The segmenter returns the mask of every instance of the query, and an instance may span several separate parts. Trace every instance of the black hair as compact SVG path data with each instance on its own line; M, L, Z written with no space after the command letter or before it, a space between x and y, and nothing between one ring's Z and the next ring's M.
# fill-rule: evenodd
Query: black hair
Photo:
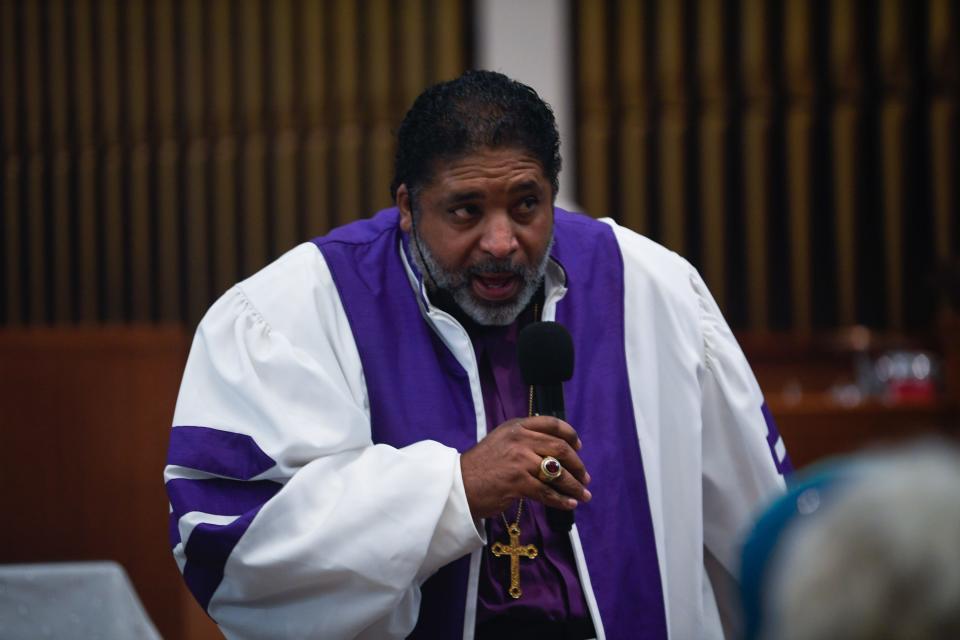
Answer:
M393 200L401 183L414 195L432 179L436 161L456 158L483 148L517 148L531 154L540 164L556 195L559 186L558 179L561 163L559 134L553 112L531 87L511 79L500 73L482 70L471 70L455 79L433 85L418 96L402 121L397 132L397 147L393 180L390 187Z

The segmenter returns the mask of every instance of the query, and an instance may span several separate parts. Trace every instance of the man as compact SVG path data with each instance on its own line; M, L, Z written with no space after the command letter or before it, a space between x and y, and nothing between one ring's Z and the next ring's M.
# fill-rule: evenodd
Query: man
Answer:
M759 502L783 488L784 452L750 369L700 277L684 260L624 228L553 208L561 159L554 115L532 89L493 72L473 72L428 89L417 99L399 128L393 208L300 246L224 295L200 322L175 413L166 474L174 554L193 594L230 637L721 638L721 613L737 556L736 537ZM578 363L565 389L567 421L530 414L530 393L517 369L515 347L519 328L537 320L557 320L571 332ZM569 533L550 528L544 508L575 511L576 524Z

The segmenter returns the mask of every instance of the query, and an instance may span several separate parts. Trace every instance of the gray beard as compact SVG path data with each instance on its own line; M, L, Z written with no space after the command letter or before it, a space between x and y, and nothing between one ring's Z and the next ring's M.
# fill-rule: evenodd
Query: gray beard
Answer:
M411 235L412 243L410 253L414 263L425 278L429 289L439 288L448 292L461 310L476 323L486 326L505 326L513 323L530 302L543 282L546 268L554 241L552 230L550 240L542 258L537 265L528 267L512 264L509 259L500 260L492 258L458 271L450 270L441 265L426 243L418 235L415 225ZM499 303L478 299L471 290L471 277L480 273L511 273L521 277L522 284L516 297L511 301Z

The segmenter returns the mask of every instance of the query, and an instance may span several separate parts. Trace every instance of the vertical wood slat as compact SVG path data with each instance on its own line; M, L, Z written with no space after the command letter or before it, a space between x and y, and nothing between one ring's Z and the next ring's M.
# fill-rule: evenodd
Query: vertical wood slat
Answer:
M452 1L438 2L435 8L435 19L431 31L431 35L435 40L434 46L435 50L434 58L435 70L433 81L449 80L458 75L464 68L462 41L463 6L460 2Z
M205 38L203 8L199 3L186 3L181 6L183 61L182 78L183 96L182 110L185 133L191 137L186 144L183 188L184 194L183 208L186 224L183 230L186 274L186 301L188 317L199 318L209 302L211 291L209 264L209 231L207 218L209 198L208 178L210 151L207 139L203 137L205 130L205 105L207 81L204 62L205 51L204 46Z
M372 0L367 8L368 64L365 74L367 79L370 120L366 155L369 159L367 196L371 203L369 209L378 209L391 204L388 194L388 187L392 179L395 148L392 132L394 116L391 106L392 91L390 70L391 46L390 30L391 22L391 7L388 0ZM443 36L438 36L444 50L439 56L446 56L448 47L456 48L456 40L452 43L445 40ZM448 70L446 66L453 63L446 63L440 73L445 76ZM457 18L448 16L446 20L453 20ZM447 7L449 2L440 4Z
M303 13L298 25L300 41L305 62L301 67L302 75L298 80L301 90L301 106L304 126L309 129L317 126L324 122L326 115L327 87L328 83L325 48L326 38L325 3L313 2L305 2L302 7Z
M787 0L784 23L789 26L785 31L785 74L788 102L786 118L787 152L787 183L791 260L791 294L794 328L801 333L809 333L812 328L811 241L810 237L813 187L812 174L812 133L814 88L812 50L812 20L810 3L806 0Z
M958 84L960 84L960 40L952 27L957 24L957 4L951 0L931 0L928 21L929 39L927 62L934 91L930 108L931 188L935 230L935 251L939 264L946 264L953 255L952 239L957 232L958 203L956 199L955 182L960 170L957 146L960 133L957 121Z
M157 278L159 289L157 304L159 308L157 316L161 322L180 322L183 318L183 310L181 300L181 250L179 216L181 203L177 196L182 186L178 178L180 149L174 140L167 139L160 142L156 156L156 213L158 220L157 230L158 264L159 271Z
M604 46L605 40L606 5L603 1L578 4L580 29L578 40L580 52L579 69L579 90L582 98L580 130L581 160L578 164L580 168L581 201L588 213L595 217L607 216L611 214L608 189L609 164L607 158L610 136L610 117Z
M272 94L274 109L273 124L276 129L271 160L275 177L270 208L274 228L272 254L279 255L297 243L297 156L299 152L299 138L293 127L297 124L294 109L293 71L294 42L290 35L294 23L293 8L291 0L282 0L272 3L272 33L270 45L272 67L269 74L272 79Z
M233 120L235 99L231 31L232 15L237 5L229 0L215 0L207 5L209 16L209 25L205 30L209 57L209 77L205 77L205 85L209 87L209 132L218 138L229 135L234 129L235 125Z
M328 116L326 107L328 79L323 61L327 58L325 54L326 35L325 4L308 2L303 5L304 14L300 23L301 36L306 60L315 62L302 65L303 76L300 81L302 87L305 134L302 178L304 189L304 231L308 237L322 234L329 229L329 171L328 167L329 141L326 127Z
M770 54L766 45L766 35L769 7L765 0L744 0L741 17L743 34L742 71L746 104L744 116L744 186L746 223L748 320L751 329L764 330L769 328L768 295L767 222L771 169L771 160L768 143L771 128L772 102L771 71L769 67Z
M150 148L146 141L148 132L147 110L146 8L143 0L129 0L126 6L126 50L124 54L127 92L128 144L132 144L127 161L129 173L129 199L125 207L130 223L130 276L131 303L130 318L136 322L144 323L152 320L154 294L150 279L151 257L150 235L151 231L149 183L151 169Z
M903 7L900 0L883 0L880 4L879 39L880 70L884 92L880 118L881 156L883 199L887 321L889 326L896 330L903 329L903 207L905 203L905 183L904 169L906 120L907 116L906 97L909 74L906 60Z
M237 207L236 197L238 144L232 133L234 129L233 112L235 96L233 83L234 73L232 55L231 28L231 17L236 5L228 0L218 0L209 5L210 19L209 38L211 78L207 81L213 89L210 93L210 131L216 137L212 142L211 244L212 248L212 284L214 296L228 289L238 278L236 265L238 260Z
M337 0L334 6L334 47L336 58L339 62L334 74L339 125L335 140L335 158L334 179L337 186L336 219L338 223L348 222L362 216L360 191L362 187L360 179L361 171L360 163L361 137L357 55L355 37L358 21L356 4L351 0Z
M26 289L28 296L28 304L24 309L26 318L32 324L47 324L46 275L47 271L44 214L47 171L42 153L31 153L26 160L26 197L23 208L27 237L26 253L27 257L26 266L27 270Z
M850 325L856 321L856 273L857 249L856 237L857 175L861 92L861 65L858 56L855 35L857 31L857 9L854 0L836 0L831 5L830 64L835 95L832 119L833 141L835 212L837 264L838 318L842 325Z
M300 147L299 135L292 130L285 130L278 133L274 141L273 161L276 178L272 207L274 232L273 234L274 244L272 248L273 255L279 255L288 250L298 243L296 218L298 205L297 190L297 158ZM361 183L358 177L358 191Z
M201 138L191 141L186 150L185 181L183 185L185 199L183 203L188 223L185 230L186 240L184 249L186 253L186 265L189 276L187 282L187 306L188 316L192 318L200 318L210 301L210 284L209 279L207 245L209 232L205 216L208 199L208 184L207 180L209 152L206 140Z
M623 224L640 233L648 233L650 213L648 209L648 171L647 150L651 139L650 110L645 73L645 59L641 35L644 31L643 25L649 20L648 10L643 4L634 0L618 0L617 9L619 18L617 39L619 44L620 73L618 78L622 99L622 116L617 124L622 142L620 148L619 165L624 177L620 182L619 205L620 220Z
M51 233L53 245L51 259L53 295L52 319L54 323L63 324L71 322L73 318L73 303L74 293L71 281L71 254L70 211L71 203L69 199L70 189L70 176L72 168L70 155L64 148L54 151L52 163L52 177L50 197L52 201Z
M152 122L157 138L161 140L167 140L175 137L177 126L177 99L176 72L177 74L175 35L179 32L179 28L175 23L174 0L151 0L148 5L150 9L149 23L153 31L154 47L154 63L151 69L154 85L151 108ZM162 255L167 255L161 250Z
M212 151L212 199L213 203L211 237L213 248L213 277L212 286L216 295L225 291L236 282L238 275L236 267L238 258L236 203L237 157L238 147L235 137L225 134L215 141Z
M172 0L158 0L152 3L151 23L154 27L155 59L152 71L155 82L153 113L155 131L157 136L155 192L157 224L158 273L155 277L159 287L156 302L158 309L157 317L162 322L178 322L183 318L180 291L181 274L180 265L180 254L181 250L179 216L180 206L178 196L181 187L178 180L179 160L179 148L174 136L176 123L176 90L175 81L176 59L174 39L175 29L175 20Z
M27 253L28 257L28 275L27 284L29 295L29 319L32 324L45 324L47 320L46 279L47 264L46 259L47 248L45 241L45 222L44 217L46 168L42 153L34 152L27 158L27 190L25 208L28 237Z
M683 6L674 0L661 0L658 4L658 75L662 100L660 159L660 177L662 192L662 209L661 222L663 243L669 248L682 254L686 249L685 234L688 212L688 195L685 177L685 167L687 160L686 143L689 132L687 122L688 108L684 74L685 57L683 31Z
M67 70L67 58L65 49L66 35L65 0L55 0L47 3L47 40L48 62L47 66L49 97L50 122L49 126L50 146L56 150L66 149L68 142L68 121Z
M101 194L101 204L103 212L104 276L101 280L105 304L104 319L107 323L122 323L125 319L124 301L125 271L125 264L123 252L123 202L122 187L125 176L128 172L124 163L123 150L118 144L109 146L100 159L99 189Z
M726 159L725 155L729 136L729 81L724 63L723 0L701 0L698 21L700 47L698 59L700 89L703 105L701 120L701 146L699 178L702 186L702 227L703 231L702 252L703 276L722 309L726 305L725 229L727 214Z
M102 280L105 320L111 323L124 322L124 303L125 269L123 250L123 203L122 188L125 171L121 141L121 104L118 35L119 24L118 17L119 8L117 0L104 0L97 3L95 33L100 52L97 63L100 72L98 114L99 131L107 147L101 157L99 188L102 215L103 251L103 276Z
M24 121L20 123L24 134L23 147L30 152L40 151L42 146L43 124L42 78L40 62L41 30L44 26L40 23L40 4L36 2L19 2L22 19L19 32L23 48L15 58L20 60L22 71L24 114ZM13 96L19 95L15 90Z
M252 274L264 265L267 259L267 231L265 165L266 141L262 132L263 115L262 56L263 46L260 29L261 19L260 2L247 2L239 5L240 16L239 23L239 63L243 70L239 91L241 115L240 129L245 133L241 158L241 203L243 219L242 232L244 240L244 252L242 256L242 274L247 275Z
M0 5L0 89L5 97L4 108L0 109L2 114L3 164L3 176L2 205L4 230L3 263L4 278L2 282L4 304L7 325L18 325L24 320L21 307L22 277L20 266L20 204L19 191L22 172L17 148L20 128L16 109L10 98L17 95L17 64L15 0L1 0Z
M19 156L12 155L7 157L4 167L4 178L6 186L4 196L4 212L5 238L4 255L6 280L4 284L4 290L7 324L14 326L22 324L25 320L22 304L23 281L20 263L21 254L20 229L20 187L22 170Z
M71 285L71 271L70 182L71 160L69 152L68 127L68 103L66 74L67 62L65 47L66 38L65 7L63 2L52 2L47 5L48 17L48 56L50 127L50 148L46 151L52 155L50 192L52 216L50 233L53 243L50 259L52 272L53 300L52 318L55 323L63 324L72 321L73 289Z
M400 47L401 101L404 105L410 105L416 97L427 85L426 63L426 17L425 0L409 0L403 4L403 11L399 12L400 33L402 34L402 42Z
M85 324L93 324L99 320L100 301L104 295L99 285L97 272L101 254L101 247L97 234L97 179L96 133L94 99L95 95L93 47L94 29L93 3L89 0L77 0L73 6L74 18L73 49L70 53L75 90L72 99L72 110L74 138L73 143L78 150L76 157L77 182L76 213L78 236L77 248L79 271L79 320Z
M25 131L26 200L24 209L27 232L27 287L29 306L27 310L30 322L41 324L47 321L46 289L47 249L45 242L45 189L46 170L43 154L43 100L41 83L42 79L40 62L41 34L40 8L38 3L26 3L21 5L23 20L21 31L24 72Z
M78 195L77 199L78 241L78 261L80 266L79 281L79 316L82 324L92 324L99 321L99 303L103 294L98 283L97 272L100 245L98 241L96 224L97 159L96 150L87 147L80 152L77 164Z
M16 154L19 145L20 125L13 97L18 95L17 84L17 73L19 57L16 46L16 0L0 0L0 90L5 97L3 107L0 111L0 128L5 156ZM11 189L10 182L6 189Z

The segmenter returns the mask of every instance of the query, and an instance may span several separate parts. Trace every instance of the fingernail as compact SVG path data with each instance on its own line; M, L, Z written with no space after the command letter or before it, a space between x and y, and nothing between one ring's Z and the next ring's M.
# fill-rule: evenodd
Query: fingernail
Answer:
M576 446L576 449L579 450L582 448L582 441L578 438Z
M567 505L572 508L575 508L578 504L577 500L571 498L566 501Z
M590 491L585 489L583 492L583 500L586 502L591 500L592 499L592 495Z

